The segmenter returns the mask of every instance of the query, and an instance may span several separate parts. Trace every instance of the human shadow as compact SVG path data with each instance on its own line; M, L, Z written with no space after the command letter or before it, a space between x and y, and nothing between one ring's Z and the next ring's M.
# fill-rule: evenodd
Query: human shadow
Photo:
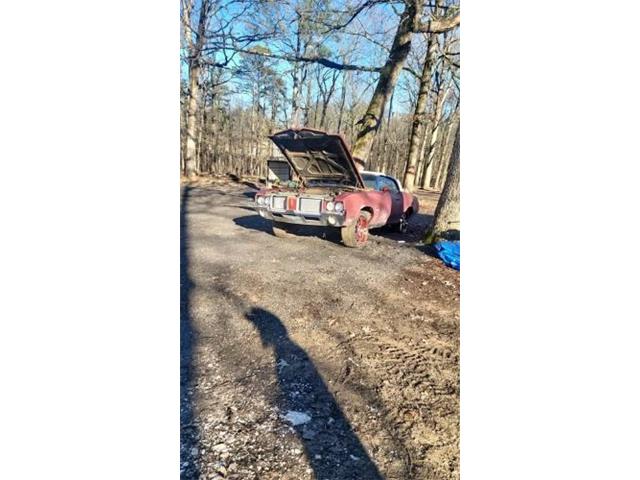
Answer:
M180 466L181 480L194 480L200 478L200 471L197 459L199 449L199 430L194 420L194 400L192 388L194 374L193 369L194 345L196 336L190 312L190 298L194 285L189 274L189 258L188 254L189 240L186 214L191 188L187 186L182 190L180 212L180 428Z
M382 480L383 477L363 446L307 353L289 337L286 328L278 318L267 310L253 307L245 315L246 319L252 323L259 332L263 346L271 347L273 351L276 375L279 383L278 402L281 410L287 413L296 433L303 443L305 454L312 468L316 479L349 480ZM296 421L306 421L309 416L308 421L295 425Z

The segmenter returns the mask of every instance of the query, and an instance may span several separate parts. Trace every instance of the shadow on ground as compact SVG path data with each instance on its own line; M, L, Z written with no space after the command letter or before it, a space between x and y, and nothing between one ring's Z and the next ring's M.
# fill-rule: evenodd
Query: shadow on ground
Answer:
M287 230L296 236L307 237L316 237L328 240L333 243L341 244L340 232L338 228L323 227L319 226L295 225L287 225ZM248 215L234 218L233 221L237 225L247 229L256 230L267 233L271 235L272 233L271 221L263 218L258 215Z
M433 215L420 213L417 213L410 218L407 230L407 232L403 233L395 232L391 227L385 227L374 231L373 233L382 237L397 241L404 241L410 243L414 243L422 241L425 232L428 226L432 225L433 219Z
M420 242L428 225L430 225L433 219L433 215L419 214L415 214L412 218L409 224L408 231L403 234L394 231L392 227L385 227L373 229L370 232L372 236L385 238L396 242L401 241L408 243L413 243ZM339 228L299 225L288 225L287 229L296 236L323 238L333 243L342 244ZM235 224L247 229L257 230L265 233L272 234L271 221L263 218L258 215L247 215L232 219ZM239 207L248 210L254 210L249 207Z
M308 420L292 427L303 445L305 455L316 479L366 480L383 480L382 476L307 353L288 336L287 329L279 318L265 309L251 306L221 283L217 289L233 302L255 328L263 345L272 349L277 388L276 396L279 409L284 412L296 412L310 416ZM182 480L198 480L203 473L200 466L201 432L195 417L196 408L193 387L196 380L194 352L198 334L190 310L190 300L195 285L190 275L190 240L188 232L187 210L192 188L186 187L182 191L180 222L181 241L180 246L180 308L180 471ZM235 219L236 224L249 228L270 232L270 223L255 214ZM244 347L237 344L239 351Z
M276 374L278 380L280 409L306 422L293 426L296 433L303 443L306 456L312 468L316 479L357 479L382 480L382 476L366 451L309 357L304 350L289 338L286 328L278 318L268 311L260 308L252 308L244 315L256 328L259 333L263 346L272 347Z
M194 400L191 387L193 383L193 351L196 335L194 330L190 313L190 296L194 285L189 275L189 258L188 254L189 242L186 211L191 188L186 186L182 192L180 215L180 424L181 428L180 439L180 466L181 478L185 480L197 479L201 476L196 456L199 450L199 440L200 432L194 420Z

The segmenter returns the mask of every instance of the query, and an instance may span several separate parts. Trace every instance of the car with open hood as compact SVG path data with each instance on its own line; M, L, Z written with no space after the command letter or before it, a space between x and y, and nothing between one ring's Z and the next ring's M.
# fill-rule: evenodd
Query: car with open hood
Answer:
M362 247L367 243L369 229L390 225L401 232L405 232L410 217L418 212L418 202L416 196L404 191L397 179L379 172L360 172L343 138L339 135L306 128L284 130L269 137L279 149L289 164L296 180L262 189L256 193L254 206L261 216L272 221L274 235L281 237L288 236L287 224L324 226L340 228L343 242L348 247Z

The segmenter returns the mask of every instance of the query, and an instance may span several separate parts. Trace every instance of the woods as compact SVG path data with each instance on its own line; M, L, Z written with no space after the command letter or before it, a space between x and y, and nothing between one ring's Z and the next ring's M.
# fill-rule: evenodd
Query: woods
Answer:
M375 0L337 1L327 0L252 1L232 0L181 0L181 172L188 176L212 173L265 176L267 159L277 154L267 137L271 133L292 126L316 128L342 134L355 156L365 160L365 169L385 172L402 180L405 189L412 191L418 188L443 190L459 122L459 3L451 0L413 0L397 1Z

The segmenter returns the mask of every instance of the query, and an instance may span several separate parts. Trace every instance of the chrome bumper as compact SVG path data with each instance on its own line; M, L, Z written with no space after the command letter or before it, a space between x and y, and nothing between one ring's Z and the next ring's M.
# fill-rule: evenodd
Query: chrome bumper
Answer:
M254 205L253 207L261 217L274 221L302 225L329 226L342 227L345 223L345 219L344 212L340 214L324 212L319 214L311 214L293 211L272 211L266 206L262 206Z

